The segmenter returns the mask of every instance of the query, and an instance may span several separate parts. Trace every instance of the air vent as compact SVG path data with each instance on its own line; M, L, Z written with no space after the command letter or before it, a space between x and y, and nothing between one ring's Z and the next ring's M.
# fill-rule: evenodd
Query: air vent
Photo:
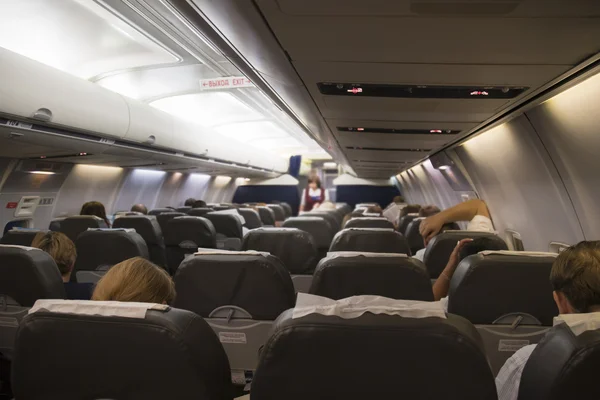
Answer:
M428 152L432 150L433 149L420 149L398 148L386 148L364 147L357 147L347 146L346 149L353 150L359 150L380 151L393 151L414 152Z
M448 134L450 135L457 134L461 131L457 130L437 129L399 129L377 128L351 127L337 127L337 130L341 132L364 133L370 133L393 134L405 134L409 135L414 134Z
M317 83L318 87L321 93L325 95L346 96L355 96L404 98L427 99L425 98L448 99L511 99L518 96L528 89L527 87L508 87L488 86L484 87L466 86L441 86L411 85L379 84L341 83Z

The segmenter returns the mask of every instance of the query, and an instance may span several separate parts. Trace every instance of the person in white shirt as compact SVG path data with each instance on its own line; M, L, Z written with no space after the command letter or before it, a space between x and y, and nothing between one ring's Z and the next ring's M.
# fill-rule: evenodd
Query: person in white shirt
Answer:
M553 288L553 296L560 314L591 313L600 311L600 241L584 241L561 252L554 262L549 278ZM535 349L536 344L523 347L510 358L506 362L499 372L496 378L496 384L499 400L517 400L520 382L523 370L530 356Z
M308 180L307 188L303 190L301 198L300 211L310 211L314 208L319 206L322 202L329 201L329 194L327 190L322 187L320 179L318 176L311 176Z
M489 211L485 202L479 199L474 199L459 204L455 206L434 214L428 217L421 222L419 229L424 241L425 247L427 247L428 243L440 232L445 225L455 222L464 221L470 221L467 227L467 231L495 232ZM413 257L423 261L426 248L419 250Z

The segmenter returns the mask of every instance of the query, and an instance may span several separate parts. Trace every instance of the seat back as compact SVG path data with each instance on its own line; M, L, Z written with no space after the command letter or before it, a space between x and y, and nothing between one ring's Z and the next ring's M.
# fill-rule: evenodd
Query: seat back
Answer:
M600 331L596 330L588 331L576 336L566 324L562 323L553 327L540 342L530 356L523 370L519 387L518 400L541 400L584 399L600 399L600 388L596 381L600 365Z
M356 318L346 319L340 317L314 314L293 318L293 310L288 310L279 317L273 331L262 352L251 390L253 400L278 399L295 400L318 399L337 399L354 400L394 398L411 399L497 400L494 378L488 366L477 332L469 322L460 317L450 315L445 319L435 317L421 318L406 318L393 315L365 313ZM409 368L402 360L410 360ZM349 377L349 367L353 373Z
M108 228L105 222L100 218L95 216L85 215L79 215L77 216L72 216L66 218L60 222L60 232L64 233L68 238L75 242L80 234L90 228Z
M405 235L407 230L408 226L414 219L419 217L419 213L410 213L405 215L399 219L398 224L397 231L404 235Z
M410 250L404 236L390 229L370 228L349 228L341 231L336 234L333 240L330 248L330 252L350 251L382 253L398 253L411 255Z
M337 300L353 296L366 295L376 295L395 299L433 301L433 295L431 283L424 264L418 260L403 254L365 253L347 252L343 253L331 253L325 258L320 261L314 273L309 293Z
M61 276L57 266L48 253L36 248L8 245L0 245L0 354L7 358L12 359L15 338L19 322L38 299L50 299L55 298L64 299L66 295Z
M175 211L174 209L170 208L158 208L156 209L150 210L148 213L148 215L152 215L156 216L166 212L171 212Z
M468 231L445 231L435 236L429 243L424 254L423 260L427 268L432 279L437 279L447 264L448 260L458 241L467 238L471 238L488 237L492 240L497 243L498 248L509 250L504 240L494 233L490 232Z
M317 248L310 234L304 231L293 228L259 228L250 231L245 235L242 246L242 250L251 250L267 252L279 258L283 263L289 272L293 274L312 274L318 261Z
M259 213L255 210L251 208L239 208L238 211L245 219L245 227L249 229L254 229L259 228L263 226Z
M407 226L405 236L413 254L425 247L423 238L419 232L421 221L426 218L419 217L421 218L416 218L411 221Z
M278 221L284 221L286 217L285 216L285 212L282 206L277 204L270 204L266 206L272 210L273 210L275 216L275 220Z
M25 229L13 228L4 235L2 237L0 240L0 244L10 245L27 246L31 246L32 242L36 235L40 232L48 232L43 230L35 229Z
M112 266L128 259L139 256L149 260L149 254L147 245L142 236L134 231L119 229L103 229L101 230L89 230L81 233L75 242L77 253L77 257L73 273L71 279L80 282L87 282L96 283L106 272Z
M257 207L259 214L260 218L264 226L275 226L276 219L274 211L270 208L265 206L259 206Z
M206 248L216 248L216 232L212 222L202 217L187 216L174 218L168 223L164 238L165 242L167 257L167 263L170 273L174 274L186 255L196 253L199 247Z
M94 308L92 315L52 312L45 310L51 305L46 305L24 318L19 328L12 371L13 390L16 398L27 399L182 399L232 399L231 375L227 357L218 339L208 324L200 317L191 312L162 305L147 305L150 309L125 316L118 309L123 307L131 309L130 303L122 303L120 307L113 305L107 310L106 302L78 302L80 309ZM67 379L73 375L75 367L77 372L77 379Z
M293 216L293 212L292 208L290 204L285 202L283 202L279 204L283 209L284 210L285 218L289 218L289 217Z
M448 295L448 311L466 318L476 325L481 332L493 371L497 372L511 355L522 346L538 342L552 325L552 320L558 313L552 294L553 289L549 281L550 273L556 254L552 253L500 252L487 251L466 258L459 264L452 278Z
M215 252L195 255L182 262L174 278L177 295L174 305L179 308L190 310L205 318L219 336L227 352L232 370L252 371L257 368L259 351L267 340L273 321L284 311L295 306L295 292L289 273L278 258L270 255L253 252Z
M189 212L192 208L191 206L184 206L176 208L176 211L179 212L183 213L188 214Z
M163 233L166 231L166 228L169 221L177 217L186 216L187 214L179 212L170 211L168 212L164 212L157 215L156 217L159 224Z
M198 208L193 208L186 213L191 216L195 216L202 217L208 213L215 211L211 208L207 207L202 207Z
M348 220L344 228L373 228L394 229L394 225L390 221L383 217L356 217Z
M323 218L319 216L306 216L302 216L289 218L283 223L282 227L296 228L305 231L311 235L318 249L324 257L331 244L333 237L333 230L328 222Z
M232 238L236 238L241 239L243 236L242 229L242 225L239 214L238 215L228 214L222 214L218 212L212 212L204 215L204 218L210 220L215 228L217 235L221 235L225 237Z
M144 240L148 249L150 261L161 267L166 268L166 253L162 230L155 216L137 215L132 216L125 216L116 219L113 225L114 228L119 228L134 229Z
M313 210L302 214L302 216L307 217L319 217L323 218L328 221L334 234L340 230L343 217L339 215L334 211L327 211Z
M52 219L49 225L49 230L52 231L60 232L60 230L61 222L67 217L58 217L60 218L56 218Z

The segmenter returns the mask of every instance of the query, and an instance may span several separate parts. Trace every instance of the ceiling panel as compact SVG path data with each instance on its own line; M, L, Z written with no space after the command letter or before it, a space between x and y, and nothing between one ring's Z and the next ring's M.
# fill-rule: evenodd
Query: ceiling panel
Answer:
M396 151L383 151L361 150L357 150L345 149L346 153L350 159L354 160L371 161L409 161L414 162L426 156L428 152L418 152Z
M455 135L437 135L433 134L429 135L421 134L412 135L404 134L390 134L368 133L359 132L355 133L347 132L334 132L341 146L368 147L406 148L413 148L418 149L422 148L433 149L440 147L457 137Z

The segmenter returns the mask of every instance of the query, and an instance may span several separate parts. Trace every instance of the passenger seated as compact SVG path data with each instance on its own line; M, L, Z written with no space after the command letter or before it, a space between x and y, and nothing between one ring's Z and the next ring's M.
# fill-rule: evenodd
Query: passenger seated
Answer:
M560 253L553 264L550 276L550 281L553 288L553 296L560 314L587 313L600 312L600 241L584 241L568 248ZM518 396L520 380L524 368L536 345L524 346L508 359L496 377L496 383L499 400L516 400Z
M479 199L474 199L459 204L443 211L436 213L434 207L425 209L424 213L434 213L421 222L419 229L424 241L425 247L427 247L428 243L443 229L445 225L461 221L469 221L466 231L489 232L494 232L494 228L491 219L489 211L485 202ZM426 248L418 250L414 257L422 261L425 254Z
M399 219L401 210L406 207L405 200L403 196L395 196L390 204L383 210L382 215L391 222L394 223Z
M112 267L100 280L97 284L91 300L102 301L111 301L134 302L166 304L170 304L175 298L175 291L174 284L167 272L149 261L141 257L135 257L124 261Z
M61 274L67 298L71 300L90 300L93 289L93 283L86 283L70 282L71 275L74 267L77 256L76 248L74 244L64 233L50 231L48 232L41 232L36 235L30 247L40 248L39 249L49 254L54 260Z
M197 200L193 198L189 198L185 200L184 205L185 206L194 207L194 205L196 201Z
M377 205L375 206L369 206L365 212L365 214L377 214L380 216L381 216L383 211L381 207Z
M326 201L321 204L316 205L312 208L315 210L329 211L329 210L333 211L337 209L336 208L335 204L330 201Z
M130 211L134 212L138 212L144 215L146 215L148 214L148 210L146 206L143 204L136 204L134 205L133 205Z
M106 224L109 229L111 225L106 215L105 207L102 203L95 201L90 202L86 202L81 208L80 215L90 215L98 217L102 219Z
M364 216L364 211L353 211L345 216L342 223L342 229L343 229L348 221L353 218L356 218Z
M207 203L205 201L201 200L195 200L192 205L191 204L192 208L203 208L207 207Z

